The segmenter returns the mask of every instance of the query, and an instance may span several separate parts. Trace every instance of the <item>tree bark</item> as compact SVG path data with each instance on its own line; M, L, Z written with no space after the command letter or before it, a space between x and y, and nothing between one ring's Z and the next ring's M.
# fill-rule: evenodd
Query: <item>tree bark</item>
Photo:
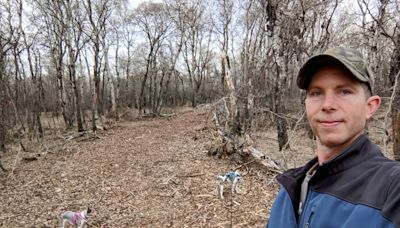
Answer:
M8 135L7 136L7 131L5 125L5 116L6 104L4 92L5 92L4 73L3 54L0 49L0 52L0 100L0 151L5 151L5 147ZM2 48L1 46L0 44L0 48Z
M227 88L229 92L230 108L230 113L228 125L230 130L230 133L234 135L240 135L241 133L241 128L239 118L239 114L237 104L237 100L235 87L231 73L230 64L228 56L224 52L222 55L222 66L225 70L224 69L225 75L225 80Z
M400 80L400 70L395 77L395 81L393 90L393 100L390 102L394 102L391 104L392 110L392 125L393 145L393 149L394 159L398 161L400 161Z
M76 67L75 63L72 63L69 67L70 72L70 76L72 79L74 92L75 98L76 116L77 120L77 124L78 132L80 132L84 131L83 126L82 115L81 106L81 102L80 83L78 79L77 81L76 74Z
M398 110L396 110L393 114L392 121L392 125L393 143L393 150L394 158L396 161L400 161L400 111Z
M33 93L33 105L34 121L33 122L37 124L38 134L39 132L39 137L42 138L43 136L43 130L40 115L41 115L40 104L40 84L37 79L39 66L38 68L38 60L37 56L33 56L35 57L35 66L31 55L35 55L31 51L32 44L28 44L27 38L25 33L23 32L22 32L24 37L25 45L27 49L27 55L30 74L34 92Z
M104 38L103 40L104 60L105 76L107 80L110 90L111 106L109 113L109 116L115 117L116 120L118 120L118 116L116 100L115 96L114 81L113 76L111 73L109 64L108 60L109 56L108 55L108 51L109 47L106 47L105 44L106 40Z
M106 33L106 23L107 19L110 15L110 6L111 2L107 0L106 1L96 2L96 4L93 4L92 0L86 0L85 8L88 14L91 30L91 34L90 34L94 57L93 74L94 88L92 92L92 130L96 132L96 111L100 116L103 112L100 101L100 63L100 36L101 32ZM92 12L94 8L95 12Z

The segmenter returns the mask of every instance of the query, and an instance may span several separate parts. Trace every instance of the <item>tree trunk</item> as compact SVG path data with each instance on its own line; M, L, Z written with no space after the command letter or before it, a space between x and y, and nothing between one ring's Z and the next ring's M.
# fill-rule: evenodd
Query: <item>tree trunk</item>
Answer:
M39 66L38 66L40 57L34 56L35 60L35 65L33 65L32 54L30 49L32 44L28 44L26 36L24 32L23 32L25 44L27 48L27 54L29 69L33 86L34 93L33 94L33 103L34 123L36 120L36 122L38 129L39 137L43 137L43 132L40 115L41 114L40 105L40 84L37 79Z
M100 113L98 109L99 98L99 94L100 90L99 91L100 81L100 77L98 69L99 63L99 43L97 39L97 42L94 42L94 57L93 76L93 86L91 90L92 98L92 131L96 131L97 130L96 121L96 114L100 116Z
M80 84L79 80L76 79L76 67L75 63L71 63L69 67L70 69L70 75L72 79L73 86L75 98L76 115L77 121L78 132L82 132L84 130L83 127L82 115L81 108L81 99L80 88ZM74 60L69 60L72 61Z
M393 142L393 150L394 158L396 161L400 161L400 111L398 110L397 110L393 113L392 120L392 124Z
M44 134L41 119L42 103L41 105L42 85L42 72L39 72L39 81L37 82L36 99L35 97L36 103L36 119L38 126L39 137L40 136L42 138ZM36 60L37 64L41 65L40 64L40 55ZM39 69L43 68L41 66L37 66L38 70Z
M121 104L120 93L120 80L119 63L119 59L118 55L119 51L119 37L117 34L117 41L115 53L115 71L117 84L115 89L115 87L114 81L112 76L111 79L112 86L111 91L113 94L114 92L114 102L120 104ZM117 111L117 106L115 103L115 112L117 113L116 120L120 119ZM113 111L113 107L112 106L111 111Z
M193 81L191 79L191 86L192 84L191 89L192 90L191 97L191 103L193 108L195 108L197 105L197 101L196 96L197 98L196 91Z
M224 70L225 74L225 80L228 91L229 91L230 109L229 123L228 124L231 134L235 135L239 135L242 133L240 132L241 128L239 118L239 113L237 105L237 100L235 88L230 69L230 65L228 56L224 53L223 52L222 61L222 67L226 69Z
M93 74L94 88L92 92L92 130L95 132L97 130L96 123L96 111L100 116L100 113L98 109L99 99L99 94L100 78L98 70L98 53L99 55L98 49L98 45L95 52L95 60L94 58L95 63L93 67Z
M285 97L285 92L288 72L284 69L282 75L282 67L285 69L287 62L284 60L285 56L278 56L276 62L276 73L274 93L273 97L274 97L273 103L274 111L277 115L274 116L275 121L277 129L277 135L279 147L279 151L283 150L285 145L289 147L291 145L288 145L287 120L281 117L282 114L286 113L286 109L283 97Z
M7 136L7 131L5 125L5 116L6 118L5 110L6 106L5 95L4 96L5 90L5 83L3 77L4 79L4 66L3 62L4 58L3 51L2 53L0 49L0 152L4 152L6 151L6 147L5 147L7 140L8 134ZM5 171L5 170L1 163L1 158L0 161L0 167L3 172ZM1 45L0 43L0 48L2 48Z
M250 78L248 78L248 82L247 84L248 88L247 95L247 103L245 107L244 118L244 132L248 132L251 130L253 118L254 108L254 96L253 92L252 79Z
M393 95L395 95L391 98L395 98L390 102L394 102L392 104L392 125L393 145L393 150L394 158L396 161L400 161L400 81L399 83L400 77L400 72L399 70L395 78L394 88Z
M138 103L139 108L139 112L141 112L143 107L145 106L144 90L145 88L147 79L149 74L151 62L151 59L153 47L151 47L150 52L147 58L146 69L141 85L139 99L139 105Z
M118 120L117 106L116 103L114 86L114 82L113 77L111 73L108 61L108 47L103 46L105 60L104 64L105 72L105 76L107 80L110 89L111 107L109 112L109 116L115 117ZM103 44L105 44L105 40L103 40Z
M66 110L66 101L64 89L64 85L62 75L59 75L57 79L58 79L58 91L59 95L58 100L59 98L59 103L61 110L64 122L67 129L70 127L68 119L68 116Z
M5 151L5 146L7 139L7 131L5 125L5 116L6 104L4 92L5 92L4 72L4 66L3 62L4 58L3 51L2 53L0 49L0 151Z
M393 142L393 152L395 160L400 161L400 80L400 33L394 38L395 48L391 66L391 73L390 73L392 84L390 85L394 85L393 91L394 97L392 107L392 120Z

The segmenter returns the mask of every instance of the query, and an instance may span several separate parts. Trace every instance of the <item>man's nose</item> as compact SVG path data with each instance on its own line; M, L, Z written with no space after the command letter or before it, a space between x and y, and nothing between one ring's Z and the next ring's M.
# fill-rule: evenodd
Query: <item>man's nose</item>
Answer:
M322 106L322 110L328 112L336 110L337 106L337 102L336 97L333 93L326 93L323 100Z

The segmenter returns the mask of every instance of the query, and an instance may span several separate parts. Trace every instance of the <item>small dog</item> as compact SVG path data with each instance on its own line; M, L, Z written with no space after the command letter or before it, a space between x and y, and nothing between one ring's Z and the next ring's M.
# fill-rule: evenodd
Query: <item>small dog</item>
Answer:
M231 192L232 194L239 193L238 186L240 179L241 178L238 170L234 171L234 172L232 171L230 172L225 175L221 175L217 176L218 185L218 192L221 199L224 199L223 194L224 187L224 183L227 182L231 183Z
M60 222L61 228L65 228L64 227L67 221L70 225L74 225L78 227L78 228L82 228L87 222L87 221L92 214L93 214L94 210L93 208L88 207L88 208L82 211L73 212L71 211L67 211L62 213L60 217Z

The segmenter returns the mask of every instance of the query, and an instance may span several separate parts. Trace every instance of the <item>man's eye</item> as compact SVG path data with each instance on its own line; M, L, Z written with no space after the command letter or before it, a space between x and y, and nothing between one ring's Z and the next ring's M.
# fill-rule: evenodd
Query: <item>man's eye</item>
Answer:
M347 89L343 89L339 92L343 95L347 95L352 94L352 91Z
M308 95L311 97L315 97L321 95L320 91L310 91Z

